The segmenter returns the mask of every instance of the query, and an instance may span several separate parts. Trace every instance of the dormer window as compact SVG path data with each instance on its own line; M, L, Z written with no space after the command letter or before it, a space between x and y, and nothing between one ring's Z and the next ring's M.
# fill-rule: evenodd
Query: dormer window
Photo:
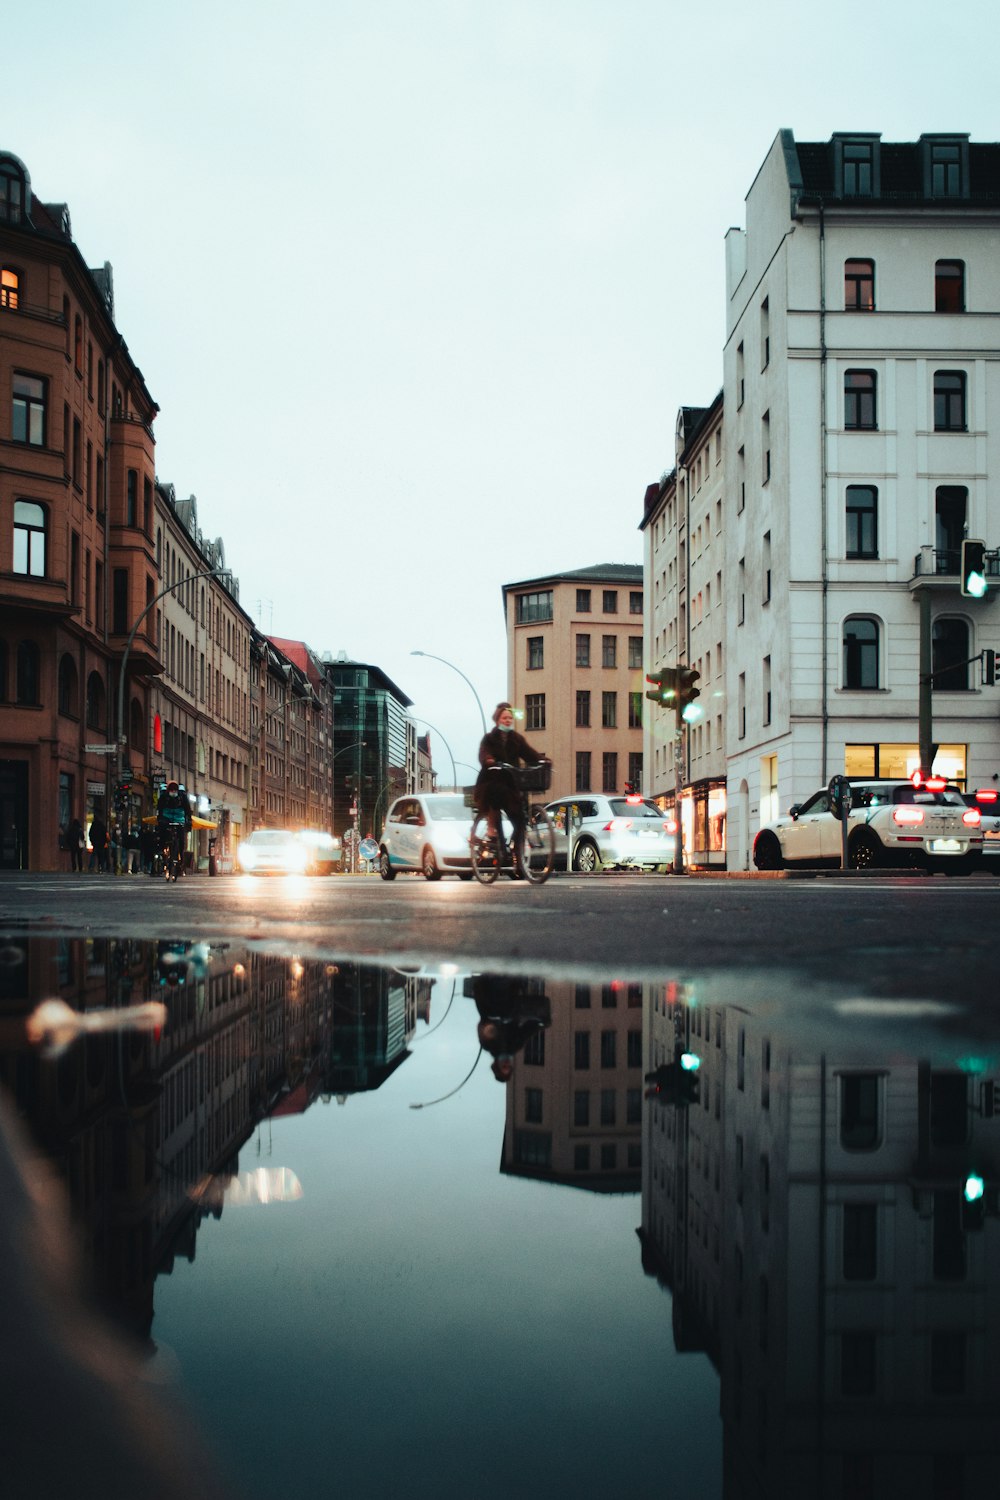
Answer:
M967 198L969 194L968 149L968 136L935 137L926 135L921 137L924 160L924 188L926 197L937 199Z
M859 136L845 136L835 135L833 139L835 184L838 195L847 198L870 198L880 196L880 162L879 158L880 140L879 135Z
M10 155L0 155L0 222L16 225L21 224L30 204L30 187L26 170L17 158Z

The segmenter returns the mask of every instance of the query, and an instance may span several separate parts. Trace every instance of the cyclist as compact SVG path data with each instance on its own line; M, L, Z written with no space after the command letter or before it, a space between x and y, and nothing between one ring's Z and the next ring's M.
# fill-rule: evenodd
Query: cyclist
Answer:
M173 838L177 841L176 846L177 860L179 868L187 834L192 828L192 816L187 794L176 780L170 780L161 790L157 805L157 823L158 845L160 849L167 850Z
M487 817L498 852L502 849L501 814L505 813L513 826L514 868L520 872L520 852L525 832L525 823L523 799L509 768L518 765L537 765L547 758L533 747L514 728L514 714L510 702L500 702L493 713L494 728L483 737L479 750L480 771L475 785L474 796L477 811Z

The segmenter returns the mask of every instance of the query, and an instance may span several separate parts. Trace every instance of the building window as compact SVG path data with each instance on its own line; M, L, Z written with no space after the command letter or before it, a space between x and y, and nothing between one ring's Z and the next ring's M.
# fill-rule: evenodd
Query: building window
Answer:
M770 362L769 299L764 297L761 307L760 317L761 321L761 357L762 369L766 368Z
M962 691L968 690L969 627L965 620L955 618L939 618L934 621L932 636L932 662L933 686L935 690Z
M76 374L82 376L84 367L83 350L83 328L82 319L78 313L75 317L74 330L74 363Z
M628 697L628 728L637 729L642 727L642 707L643 695L641 691L630 691ZM631 774L628 779L632 780Z
M628 669L641 669L643 662L643 637L629 636L628 641Z
M546 728L545 715L545 693L526 694L525 701L526 729L531 730L542 730Z
M876 430L876 372L869 370L846 370L844 381L844 426L846 430Z
M575 791L580 792L591 791L591 751L577 751L575 757Z
M549 590L518 595L516 603L516 618L518 623L529 623L553 620L553 592Z
M966 1333L962 1330L950 1330L934 1329L931 1335L930 1384L931 1393L936 1396L960 1396L966 1393Z
M738 738L743 739L746 734L746 680L745 673L740 673L738 680L737 726Z
M586 1090L574 1090L574 1110L573 1123L575 1127L588 1127L590 1122L590 1092Z
M542 668L544 663L544 637L528 637L527 642L527 670L537 670Z
M19 274L10 267L3 267L0 271L0 306L12 310L17 310L19 303Z
M603 590L603 613L617 613L618 607L618 593L614 590Z
M577 612L591 612L591 589L578 588L576 591L576 608Z
M606 793L615 793L618 789L618 757L616 752L604 752L602 756L602 790Z
M868 141L844 141L842 145L842 196L847 197L872 197L874 190L873 163L873 143Z
M877 1273L877 1205L873 1203L856 1204L844 1203L842 1213L842 1272L845 1280L874 1280Z
M737 493L738 513L742 513L745 507L746 495L745 466L745 447L741 446L738 451L737 458Z
M868 617L853 617L845 621L843 640L843 684L845 689L877 689L879 685L879 628L876 620Z
M643 773L643 758L642 751L629 752L628 763L628 779L630 784L636 792L641 792Z
M964 189L963 172L963 144L956 141L930 141L929 146L929 190L931 196L937 198L946 197L951 198L963 196Z
M576 727L585 728L590 728L591 696L589 690L576 690Z
M16 682L15 687L17 704L24 706L37 706L39 702L39 649L37 644L30 640L22 640L18 645L16 655Z
M935 263L935 312L965 312L965 269L963 261L951 260L940 260Z
M768 411L763 414L761 422L762 460L762 484L768 484L771 474L771 452L770 415Z
M13 554L13 573L39 577L46 576L46 514L41 504L20 500L14 503Z
M966 373L959 371L940 371L934 372L934 431L966 431Z
M57 693L58 712L61 716L78 717L79 708L78 699L79 693L77 669L73 657L66 653L60 657L58 672Z
M602 728L617 729L617 694L613 691L603 691L602 696Z
M13 379L12 441L43 447L46 442L46 384L44 380L14 372Z
M614 1030L603 1030L600 1034L600 1068L605 1069L614 1069L617 1064L617 1052L616 1045L617 1035Z
M587 1070L590 1066L590 1031L575 1031L574 1036L574 1069L579 1070Z
M742 341L738 346L736 359L737 369L737 409L741 408L744 403L745 395L745 369L744 346Z
M876 1335L871 1331L853 1331L841 1333L841 1395L848 1397L870 1397L876 1393Z
M129 629L128 618L128 593L129 577L127 569L114 568L112 575L112 633L122 635L127 634Z
M846 556L850 559L877 558L877 487L868 485L849 485L846 491Z
M958 574L960 570L961 543L966 535L968 491L964 486L939 486L935 493L935 571L940 574Z
M629 614L642 616L643 611L643 595L642 591L630 591L629 598Z
M744 558L740 558L738 565L738 592L737 625L743 625L745 618L746 563Z
M576 667L581 668L590 668L590 656L591 638L589 634L576 634Z
M873 311L875 307L874 290L874 280L875 262L869 259L851 259L845 262L845 310Z
M762 557L763 590L762 597L762 602L765 606L770 602L772 586L771 555L771 532L766 532L763 538Z
M535 1087L526 1087L524 1094L524 1117L526 1123L542 1124L543 1116L543 1091Z
M614 1126L616 1122L616 1093L614 1089L601 1089L600 1094L600 1125L605 1126ZM604 1165L603 1152L602 1147L602 1165Z
M613 635L603 635L602 640L602 668L617 668L617 637Z
M845 1073L840 1076L840 1144L846 1151L870 1151L877 1148L881 1141L880 1108L880 1076L875 1073Z
M763 726L769 726L771 722L771 657L766 655L763 659L762 668L762 688Z
M137 471L130 468L127 473L126 510L125 524L130 527L134 527L137 522L137 484L138 478Z

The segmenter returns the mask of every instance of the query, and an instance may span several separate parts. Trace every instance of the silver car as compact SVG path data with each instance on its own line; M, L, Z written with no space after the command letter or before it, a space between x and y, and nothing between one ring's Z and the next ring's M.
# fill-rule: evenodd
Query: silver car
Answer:
M983 837L983 869L1000 877L1000 796L995 788L987 788L964 794L964 798L968 806L978 808L981 816L981 829Z
M453 873L470 880L472 875L469 847L473 810L466 805L463 793L421 793L398 798L390 807L379 843L379 872L384 880L391 880L402 871L420 871L428 881L438 880L445 873Z
M675 853L675 823L661 808L637 794L619 795L581 793L560 798L546 805L555 827L555 868L589 872L605 868L667 869L672 864Z

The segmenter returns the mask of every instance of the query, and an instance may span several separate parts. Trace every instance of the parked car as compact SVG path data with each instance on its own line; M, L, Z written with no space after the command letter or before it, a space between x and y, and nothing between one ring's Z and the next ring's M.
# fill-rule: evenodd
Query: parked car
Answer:
M400 797L390 806L379 843L379 871L383 879L392 881L399 872L420 871L428 881L438 880L443 873L454 873L464 879L472 879L469 842L474 813L461 793L422 793Z
M1000 876L1000 794L995 788L984 788L964 795L967 806L979 808L983 838L983 870L989 870L994 876Z
M319 875L331 875L335 869L340 867L342 859L342 849L340 839L328 833L311 829L301 830L298 837L307 849L307 873Z
M851 779L852 809L848 818L848 864L855 869L882 866L919 866L952 874L967 874L981 867L983 839L979 809L969 807L960 789L937 778L917 787L909 780ZM815 865L840 865L842 845L842 823L831 813L828 789L822 788L757 833L753 848L754 865L761 870L779 870L784 864Z
M658 807L638 794L616 795L586 793L560 797L546 805L555 827L555 868L588 872L609 868L666 869L672 864L675 852L675 823Z

